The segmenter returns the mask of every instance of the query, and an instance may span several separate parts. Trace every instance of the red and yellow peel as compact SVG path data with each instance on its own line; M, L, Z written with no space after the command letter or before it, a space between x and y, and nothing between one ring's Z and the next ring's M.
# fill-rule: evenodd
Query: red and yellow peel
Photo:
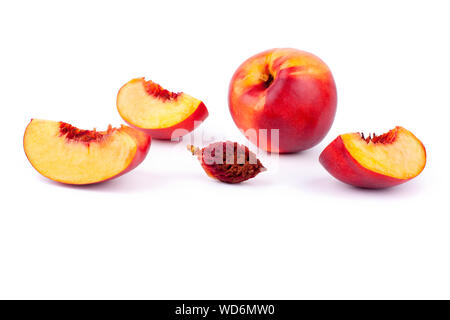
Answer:
M255 55L243 62L238 68L231 79L228 98L230 112L236 125L245 132L256 131L256 135L246 134L251 142L270 152L289 153L308 149L319 143L325 136L332 125L336 111L337 97L335 82L330 70L324 62L311 53L289 48L267 50ZM260 130L267 130L267 139L263 136L265 141L261 141ZM272 130L279 130L279 144L278 135L274 136Z

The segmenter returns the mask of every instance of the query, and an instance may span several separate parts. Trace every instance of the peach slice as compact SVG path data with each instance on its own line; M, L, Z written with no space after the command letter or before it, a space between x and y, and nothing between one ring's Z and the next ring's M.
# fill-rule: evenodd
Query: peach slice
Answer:
M62 183L80 185L96 183L117 177L135 168L145 159L151 144L151 138L144 133L124 125L119 128L108 127L107 131L81 130L67 123L46 120L32 119L25 130L24 139L24 148L27 158L35 169L44 176L52 180Z
M149 134L154 138L161 139L177 139L195 129L208 115L208 111L203 102L192 97L184 93L175 93L164 89L159 85L151 81L145 81L145 77L131 80L127 83L119 90L117 98L117 108L121 116L128 124Z
M383 135L377 136L375 135L365 138L364 134L356 133L351 133L340 135L324 149L319 158L320 162L330 174L340 181L359 187L366 188L384 188L394 186L406 182L420 174L424 168L426 163L426 151L424 145L410 131L398 126Z

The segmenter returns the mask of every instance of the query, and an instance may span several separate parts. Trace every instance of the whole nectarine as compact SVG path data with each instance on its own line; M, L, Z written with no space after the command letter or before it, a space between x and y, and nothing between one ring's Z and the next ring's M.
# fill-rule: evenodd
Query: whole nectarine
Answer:
M229 88L229 108L235 123L253 143L268 151L284 153L296 152L313 147L323 139L329 130L333 122L336 110L337 100L336 86L331 72L325 63L313 54L295 49L272 49L260 53L248 59L238 67L232 78Z

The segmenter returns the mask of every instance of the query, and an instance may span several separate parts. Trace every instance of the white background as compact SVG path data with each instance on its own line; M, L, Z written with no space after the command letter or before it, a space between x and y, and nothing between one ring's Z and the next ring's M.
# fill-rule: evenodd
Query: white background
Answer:
M426 298L450 298L450 221L448 205L449 153L448 149L450 25L447 1L258 1L175 1L5 1L0 4L0 82L2 120L0 244L0 298ZM70 187L54 183L40 176L27 161L22 148L23 131L31 118L65 121L82 128L104 130L109 123L116 126L122 123L115 106L117 90L130 79L144 76L173 91L183 91L205 101L211 115L201 127L206 141L228 139L246 142L233 123L226 104L229 80L240 63L251 55L273 47L293 47L315 53L330 66L338 86L338 107L334 125L326 138L312 150L275 159L259 153L269 171L241 185L225 185L208 178L194 158L185 149L186 140L178 144L154 141L146 161L131 173L110 182L86 187ZM400 124L419 137L427 148L428 162L423 174L407 184L387 190L374 191L352 188L333 179L317 162L321 150L339 134L357 131L382 133Z

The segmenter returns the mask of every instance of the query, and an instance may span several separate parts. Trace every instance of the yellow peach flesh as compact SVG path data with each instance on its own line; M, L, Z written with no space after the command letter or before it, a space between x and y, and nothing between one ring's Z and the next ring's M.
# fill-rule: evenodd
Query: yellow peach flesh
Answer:
M415 177L423 170L426 160L426 152L422 143L409 131L401 127L393 129L398 131L394 142L388 143L375 143L371 141L367 142L361 138L360 134L356 133L342 134L341 138L347 150L356 161L365 168L374 172L399 179L409 179Z
M26 129L24 139L24 148L27 156L32 165L43 175L53 180L64 183L75 184L88 184L106 180L124 171L129 165L135 156L137 148L136 142L126 133L116 130L101 142L90 142L89 144L66 139L65 135L61 135L59 130L60 122L33 119Z
M155 129L168 128L181 122L190 116L197 108L201 101L194 98L184 93L179 94L177 98L172 100L170 99L165 100L148 94L144 87L145 79L133 79L121 88L117 98L117 103L118 111L125 121L137 127L145 129Z

